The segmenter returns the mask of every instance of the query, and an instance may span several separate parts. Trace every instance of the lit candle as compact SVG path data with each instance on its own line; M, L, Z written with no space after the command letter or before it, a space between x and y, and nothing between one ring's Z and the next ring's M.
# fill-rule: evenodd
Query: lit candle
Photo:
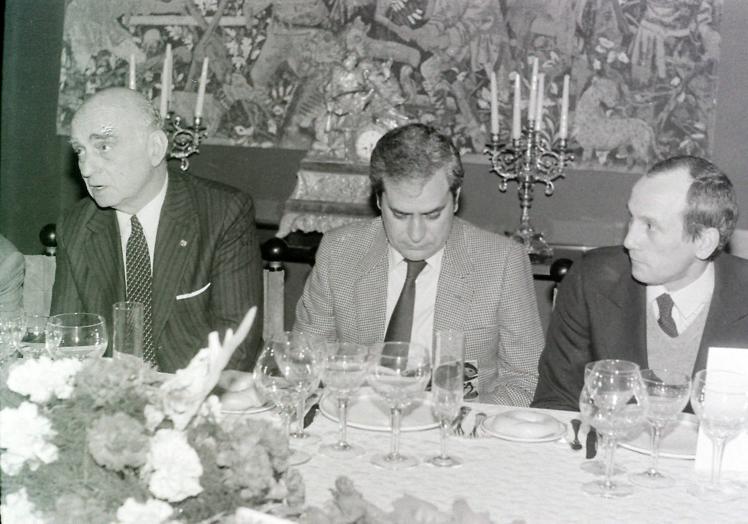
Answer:
M539 77L537 99L537 104L535 122L535 130L539 132L542 126L543 115L544 107L543 109L544 99L544 81L545 75L540 73Z
M136 89L136 74L135 59L135 55L131 53L129 62L129 66L128 85L129 89L134 90Z
M528 120L533 120L536 116L536 111L538 79L538 61L537 57L532 57L532 73L530 85L530 94L528 102L529 106L528 111Z
M202 116L204 101L206 85L207 85L208 65L209 58L206 56L203 61L201 74L199 84L196 104L195 111L195 118L201 118Z
M566 139L568 131L568 118L569 96L569 90L570 78L568 74L564 76L563 82L562 99L560 122L559 138Z
M498 92L496 74L492 69L490 72L490 107L491 111L490 115L491 119L491 133L495 135L499 134L499 125L498 102Z
M519 139L521 131L521 93L520 76L518 72L515 72L514 83L513 113L512 130L512 139Z
M171 72L172 74L171 65L172 57L171 44L167 43L161 77L161 87L160 110L161 118L166 118L168 111L169 100L171 88Z

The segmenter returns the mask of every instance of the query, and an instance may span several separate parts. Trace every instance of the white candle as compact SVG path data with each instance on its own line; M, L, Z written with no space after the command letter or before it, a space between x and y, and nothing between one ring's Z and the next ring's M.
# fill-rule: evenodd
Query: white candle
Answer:
M195 118L201 118L202 116L204 101L206 86L207 84L208 66L209 57L205 56L203 61L201 74L199 84L197 97L195 111Z
M521 93L520 76L518 72L515 72L514 83L513 113L512 130L512 139L519 139L521 131Z
M491 111L490 115L491 119L491 133L495 135L499 134L499 125L498 102L498 92L496 74L492 69L490 72L490 107Z
M171 75L172 71L171 66L172 57L171 44L169 43L166 48L161 78L161 87L160 110L161 117L165 119L168 113L169 100L171 88Z
M134 90L136 89L136 74L135 59L135 55L131 53L129 62L129 66L128 85L129 89Z
M568 118L569 96L569 90L570 78L568 74L564 76L563 82L562 99L560 122L559 138L566 139L568 131Z
M538 61L537 57L532 57L532 73L530 85L530 94L528 102L529 105L528 110L528 120L533 120L536 116L536 111L538 79Z
M544 83L545 75L540 73L538 83L537 104L535 122L535 130L540 131L542 126L543 114L544 110L543 106L544 102Z

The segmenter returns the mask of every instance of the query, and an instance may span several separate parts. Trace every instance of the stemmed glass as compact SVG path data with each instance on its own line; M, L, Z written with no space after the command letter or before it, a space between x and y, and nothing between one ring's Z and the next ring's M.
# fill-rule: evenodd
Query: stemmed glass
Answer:
M21 339L25 330L25 316L23 310L15 308L9 309L0 309L0 366L4 366L7 361L13 357L19 349Z
M372 364L368 376L368 381L374 391L384 398L390 406L391 420L391 451L386 454L377 454L372 457L372 464L389 469L401 469L415 466L419 461L414 457L402 455L399 450L399 436L402 411L415 400L421 397L430 377L430 352L425 346L411 342L384 342L374 353L370 359Z
M285 343L270 339L265 343L262 351L256 363L253 374L253 383L263 397L273 403L281 418L286 435L290 436L290 422L291 416L295 409L296 399L293 386L283 373L277 361L278 348ZM289 465L298 465L310 461L311 455L305 452L290 448Z
M742 374L727 371L709 370L700 370L694 377L691 395L691 404L700 422L700 427L712 442L712 460L710 480L708 484L695 484L689 487L688 492L704 500L719 502L727 501L741 496L741 491L728 482L721 481L721 468L725 444L740 433L748 420L748 377Z
M632 362L620 360L603 360L595 363L586 379L580 399L580 412L583 419L605 437L605 455L606 471L604 479L586 483L582 487L585 492L607 498L626 496L632 494L632 486L628 484L614 483L612 479L614 453L618 440L629 435L644 422L647 400L638 365Z
M440 454L427 459L430 464L441 467L452 467L462 464L462 460L447 454L447 441L451 425L459 410L463 400L464 346L464 335L461 331L453 330L438 330L435 336L435 353L431 383L432 410L439 422L440 430Z
M101 315L89 313L65 313L49 317L47 324L45 346L48 353L54 358L74 358L80 360L101 357L107 349L108 337L105 321Z
M26 325L19 349L24 358L36 358L45 353L46 327L48 320L47 315L31 314L25 315Z
M671 486L674 482L673 478L663 475L658 469L658 462L660 451L660 442L663 431L676 420L678 415L684 408L688 401L691 384L690 375L665 369L646 369L641 372L643 382L648 402L646 413L646 418L650 425L651 447L651 465L647 470L630 476L631 481L635 484L653 488L662 488Z
M350 398L361 386L365 379L369 368L368 347L353 343L335 342L327 344L328 348L323 365L323 380L325 384L325 388L337 401L339 425L339 436L337 442L323 445L319 448L322 453L329 456L359 456L365 452L363 447L349 444L346 437L347 427L347 411Z

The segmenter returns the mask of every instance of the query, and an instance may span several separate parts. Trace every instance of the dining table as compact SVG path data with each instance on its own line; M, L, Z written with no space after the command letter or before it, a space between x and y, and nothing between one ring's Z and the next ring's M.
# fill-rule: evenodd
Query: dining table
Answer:
M705 478L695 472L693 454L676 458L660 457L659 470L676 480L671 487L661 488L634 487L633 495L621 498L604 498L583 493L582 484L600 477L581 468L587 460L584 449L574 450L570 445L572 437L571 418L579 418L579 413L568 411L521 409L550 415L563 424L562 434L558 439L539 442L529 442L499 438L480 427L475 438L469 437L476 413L485 413L490 423L494 415L521 408L493 404L469 403L470 411L462 425L466 435L449 437L447 452L463 460L460 466L444 468L431 465L425 461L440 451L440 434L435 424L413 425L408 429L407 413L403 418L404 431L400 435L400 451L415 456L421 461L416 467L398 470L383 469L369 462L373 454L390 451L390 434L385 415L380 416L378 422L348 424L347 441L365 448L364 455L352 457L331 457L318 452L321 443L334 442L338 437L338 426L333 409L321 410L306 431L319 438L308 444L292 438L290 444L311 453L312 460L297 466L304 479L307 504L321 508L332 499L331 491L337 478L343 476L349 478L365 500L390 513L395 500L407 494L435 505L441 512L450 512L456 499L464 499L474 512L486 514L493 523L664 523L671 522L748 523L748 477L730 473L724 476L745 483L744 497L721 503L705 502L686 491L689 485ZM636 451L619 446L614 453L615 464L625 471L614 476L614 481L628 482L628 475L645 470L650 464L650 455L643 448ZM587 427L582 424L580 439L584 444Z

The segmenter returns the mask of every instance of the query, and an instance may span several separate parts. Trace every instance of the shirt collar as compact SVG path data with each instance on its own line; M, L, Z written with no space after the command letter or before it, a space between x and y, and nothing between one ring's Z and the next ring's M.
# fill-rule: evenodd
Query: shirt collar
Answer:
M390 271L394 270L400 264L404 263L405 259L395 248L388 244L388 266ZM443 246L440 250L425 260L427 264L426 268L424 270L431 268L438 270L440 270L445 248Z
M158 194L135 214L146 229L146 224L157 224L160 216L161 209L165 200L168 184L168 176L167 176L161 189ZM116 213L118 222L121 230L126 230L125 223L129 225L132 215L117 210Z
M681 289L670 293L663 285L657 285L647 286L646 293L648 303L655 301L657 297L663 293L669 293L674 303L674 306L684 318L689 318L700 309L702 305L710 301L714 288L715 276L714 263L710 262L700 276L693 282Z

